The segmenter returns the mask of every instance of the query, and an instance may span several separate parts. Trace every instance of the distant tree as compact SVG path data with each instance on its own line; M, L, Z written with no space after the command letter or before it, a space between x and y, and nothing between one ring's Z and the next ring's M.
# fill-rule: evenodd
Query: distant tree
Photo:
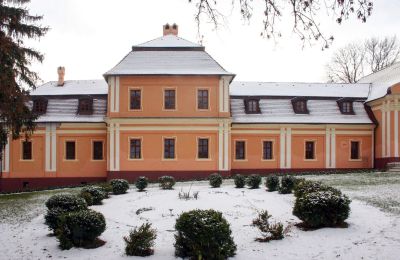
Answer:
M263 20L261 36L268 38L282 37L282 35L279 24L292 18L293 32L297 34L303 43L307 42L316 41L322 43L322 49L327 49L335 37L327 36L325 32L322 32L318 18L327 14L335 16L337 24L340 24L351 16L354 16L363 22L366 22L372 11L373 7L373 0L271 0L231 0L231 5L238 5L241 16L245 21L250 21L254 13L259 13L263 15ZM225 17L222 13L222 7L216 3L229 2L220 0L189 0L189 3L193 3L196 7L195 19L197 23L200 35L200 26L204 20L212 23L216 29ZM262 5L260 8L258 4Z
M392 37L386 37L382 39L374 38L367 39L364 43L355 43L349 44L342 48L341 48L334 53L331 61L327 64L326 68L327 76L330 82L356 83L356 82L365 75L379 71L397 62L400 58L400 45L395 35Z
M40 38L47 32L48 28L36 24L41 20L43 16L30 15L28 10L25 6L31 0L0 0L0 157L7 141L8 134L10 134L14 140L22 134L29 136L33 131L35 126L34 121L36 117L28 108L26 104L29 99L29 89L33 89L37 80L39 79L37 73L33 72L29 67L33 61L37 61L42 62L44 56L37 51L24 45L24 40L31 38Z

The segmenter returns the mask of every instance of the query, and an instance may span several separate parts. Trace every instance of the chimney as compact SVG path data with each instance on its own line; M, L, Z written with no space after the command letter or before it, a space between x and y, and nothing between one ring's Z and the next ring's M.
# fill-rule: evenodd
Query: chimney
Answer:
M163 36L169 35L173 35L177 36L178 34L178 25L177 25L174 23L173 25L169 25L167 22L167 24L163 26Z
M64 84L65 68L65 67L60 66L60 68L59 66L57 70L58 74L58 81L57 86L63 86Z

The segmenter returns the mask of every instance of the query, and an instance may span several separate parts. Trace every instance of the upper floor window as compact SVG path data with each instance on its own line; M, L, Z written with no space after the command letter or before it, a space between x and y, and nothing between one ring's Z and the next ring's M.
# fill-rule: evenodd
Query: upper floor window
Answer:
M294 112L297 114L308 114L309 112L307 106L307 100L301 99L302 100L294 99L296 100L292 100L292 104Z
M209 157L209 139L205 138L199 138L198 141L198 158L201 159L208 159Z
M209 93L207 89L200 89L202 90L198 90L197 104L197 108L200 109L209 109Z
M176 107L176 91L173 89L166 89L168 90L164 90L164 109L169 109L174 110Z
M271 141L263 141L263 160L272 160L273 158L273 142Z
M235 159L238 160L245 160L246 155L245 148L245 141L236 141L235 144Z
M134 89L130 90L130 109L133 110L140 110L141 108L141 90L139 89Z
M46 113L47 107L47 103L49 102L45 99L36 99L32 101L34 102L33 103L32 112L35 114L41 115Z
M315 142L313 141L306 141L305 144L305 159L310 160L316 159L315 158Z
M259 104L259 100L255 99L248 99L250 100L245 100L245 110L247 114L256 114L261 112L260 109Z
M65 159L68 160L75 160L76 158L76 142L74 141L66 141L65 144Z
M164 159L175 159L175 139L173 138L165 138L164 141Z
M360 159L360 142L358 141L351 141L351 160L356 160Z
M92 146L93 151L92 156L93 154L93 160L103 160L103 141L93 141L93 148Z
M32 143L33 142L26 140L22 142L22 159L25 160L32 160Z
M89 115L93 114L93 100L90 98L81 98L83 99L79 99L78 114L83 115Z
M140 159L142 158L141 145L141 139L136 138L134 139L130 139L130 159Z
M342 102L338 102L338 105L340 110L342 114L354 114L353 106L353 102L351 101L340 101Z

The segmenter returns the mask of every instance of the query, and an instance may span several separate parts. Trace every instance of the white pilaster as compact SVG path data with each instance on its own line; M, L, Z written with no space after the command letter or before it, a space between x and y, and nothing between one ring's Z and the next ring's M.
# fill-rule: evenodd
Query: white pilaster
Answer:
M109 83L110 95L109 101L110 99L110 112L115 112L115 86L114 77L109 77L108 79Z
M394 112L394 155L395 157L399 157L399 152L398 135L399 135L398 118L399 113L398 108L398 100L396 97L395 102L395 108L393 112Z
M45 171L48 172L51 170L51 132L51 123L47 123L46 125L45 132Z
M224 99L224 79L222 76L219 81L219 102L218 106L219 108L219 112L223 112L224 107L223 103Z
M285 128L282 127L280 130L280 168L285 168L285 161L286 163L285 156L285 146L286 148L285 141Z
M114 148L115 137L114 134L114 125L115 124L111 123L108 130L109 132L109 150L109 169L110 171L114 171L115 169L115 165Z
M287 128L286 131L286 168L291 168L291 128Z
M331 156L330 151L331 153L330 142L330 134L331 136L330 129L328 128L326 129L325 138L325 149L326 147L325 156L326 154L325 163L325 167L327 168L331 168L330 158Z
M218 159L219 165L218 169L221 170L223 170L223 154L224 156L223 147L223 123L219 123L218 138Z
M229 123L225 122L224 125L224 157L223 170L228 170L229 166L229 135L230 137L229 130Z
M335 128L332 128L331 131L331 162L331 168L336 168L336 139Z
M57 166L57 142L56 129L57 125L56 124L52 124L51 127L51 160L50 171L51 171L55 172L57 169L56 164Z
M118 171L120 170L120 128L119 123L116 124L115 133L115 170Z
M387 105L387 109L386 113L387 117L387 125L386 129L387 135L386 139L387 141L387 148L386 146L387 152L387 157L391 157L391 116L390 105L390 101L388 101Z
M224 86L224 98L223 102L224 108L223 112L229 112L229 98L230 100L229 91L229 80L226 78L225 77L223 82Z
M120 95L120 77L116 77L115 92L115 112L119 112Z
M2 172L9 172L10 158L10 137L7 137L7 143L4 148L2 162Z
M382 120L381 127L382 149L382 157L386 157L386 107L384 102L382 105L382 111L381 109L382 114L381 116Z

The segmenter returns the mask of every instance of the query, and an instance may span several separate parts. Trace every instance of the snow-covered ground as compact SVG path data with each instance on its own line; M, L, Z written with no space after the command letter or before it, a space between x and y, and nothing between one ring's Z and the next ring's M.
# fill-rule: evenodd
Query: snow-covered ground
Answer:
M367 202L356 199L351 203L352 212L348 220L349 228L326 228L313 231L303 231L292 225L300 221L291 214L294 201L293 195L281 195L276 192L266 192L263 187L257 190L235 189L231 180L225 180L221 188L210 189L207 182L191 182L177 183L174 190L160 190L156 184L150 186L146 192L138 192L132 186L128 194L115 196L105 200L103 205L91 207L105 215L108 229L100 237L107 242L104 246L96 249L73 249L66 251L61 251L55 238L48 236L49 232L43 222L44 208L41 203L50 195L39 193L35 198L25 198L32 207L23 213L31 216L26 218L21 216L20 221L13 221L1 211L4 198L0 196L0 217L2 212L4 220L0 220L0 259L104 259L129 259L124 254L124 243L122 237L128 234L130 229L147 221L152 222L158 233L155 248L155 255L147 259L174 259L174 226L177 216L182 212L193 209L207 209L211 208L221 211L230 224L234 239L238 247L237 255L232 259L399 259L400 251L400 219L398 214L383 211L375 206L367 205ZM267 209L275 221L280 221L290 228L284 240L263 243L253 241L259 234L256 228L250 225L252 220L261 209ZM199 193L199 200L178 200L179 191L190 191ZM17 212L11 212L12 219L17 220ZM77 188L64 191L76 192ZM137 211L144 208L148 209L140 213ZM24 202L15 200L15 205ZM34 204L36 199L41 204Z

